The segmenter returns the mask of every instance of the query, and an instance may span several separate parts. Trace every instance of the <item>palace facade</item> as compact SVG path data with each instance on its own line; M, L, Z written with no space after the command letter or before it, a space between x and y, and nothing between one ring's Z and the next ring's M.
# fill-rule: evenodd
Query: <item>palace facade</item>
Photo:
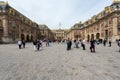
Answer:
M54 39L54 35L52 31L51 31L49 27L48 29L48 26L44 24L41 24L40 26L39 24L40 34L39 36L41 40L51 39L49 40L53 41Z
M52 30L52 31L54 35L55 39L56 40L60 40L60 41L64 39L66 39L66 35L68 31L67 29L56 29Z
M105 9L96 15L95 15L90 19L89 19L83 23L81 22L77 23L73 26L71 28L67 34L67 38L70 38L74 40L75 39L82 39L84 38L89 41L91 39L107 39L107 40L111 39L113 42L120 38L120 0L113 0L113 3L109 6L105 7Z
M6 43L15 42L19 39L27 41L32 41L33 39L37 39L39 31L38 24L34 22L19 12L10 6L7 2L2 2L1 0L0 5L0 42Z

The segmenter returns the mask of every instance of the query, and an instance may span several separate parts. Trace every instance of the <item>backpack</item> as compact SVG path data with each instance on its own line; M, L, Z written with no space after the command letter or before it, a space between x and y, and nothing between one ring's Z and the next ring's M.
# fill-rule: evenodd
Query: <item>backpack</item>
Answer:
M120 41L118 41L118 46L120 46Z

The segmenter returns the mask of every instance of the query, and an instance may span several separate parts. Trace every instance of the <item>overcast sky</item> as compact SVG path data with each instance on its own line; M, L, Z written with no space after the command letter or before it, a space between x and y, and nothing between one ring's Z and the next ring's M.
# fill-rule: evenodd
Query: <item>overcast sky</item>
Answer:
M35 22L37 22L39 24L45 24L51 29L57 29L61 28L63 29L67 28L71 28L76 22L85 21L92 17L94 15L95 15L101 11L107 6L111 5L112 1L113 0L7 0L10 5L17 10ZM59 23L61 23L61 26L59 26Z

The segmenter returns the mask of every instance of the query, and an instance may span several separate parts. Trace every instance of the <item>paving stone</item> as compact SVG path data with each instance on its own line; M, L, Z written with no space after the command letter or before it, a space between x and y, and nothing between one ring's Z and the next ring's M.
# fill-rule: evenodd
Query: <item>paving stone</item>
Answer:
M86 49L84 52L81 47L78 49L74 48L74 46L72 46L72 50L68 51L66 49L66 44L62 43L63 44L52 43L51 42L50 47L45 47L45 43L44 43L42 48L38 51L34 52L32 43L28 43L27 42L26 47L27 48L19 50L17 44L10 44L0 45L0 80L120 80L120 54L118 51L119 48L118 47L116 43L114 43L113 42L112 47L108 47L108 44L105 48L101 43L100 45L96 45L96 53L91 53L89 49L89 43L86 44Z

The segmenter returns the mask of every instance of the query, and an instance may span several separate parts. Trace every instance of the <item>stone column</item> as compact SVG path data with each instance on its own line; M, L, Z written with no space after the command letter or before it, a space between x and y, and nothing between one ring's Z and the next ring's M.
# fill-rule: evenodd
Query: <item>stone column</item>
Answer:
M116 17L114 18L113 19L113 34L112 39L114 42L117 38L118 40L118 27L117 29L118 22Z
M21 26L22 28L21 24L18 26L19 31L18 35L19 33L19 38L17 39L21 39Z
M99 27L100 38L102 38L101 32L102 34L101 29L101 23Z
M85 27L85 32L84 37L87 41L87 32Z
M2 37L3 42L9 42L9 38L8 31L8 20L4 19L3 20L3 39Z

